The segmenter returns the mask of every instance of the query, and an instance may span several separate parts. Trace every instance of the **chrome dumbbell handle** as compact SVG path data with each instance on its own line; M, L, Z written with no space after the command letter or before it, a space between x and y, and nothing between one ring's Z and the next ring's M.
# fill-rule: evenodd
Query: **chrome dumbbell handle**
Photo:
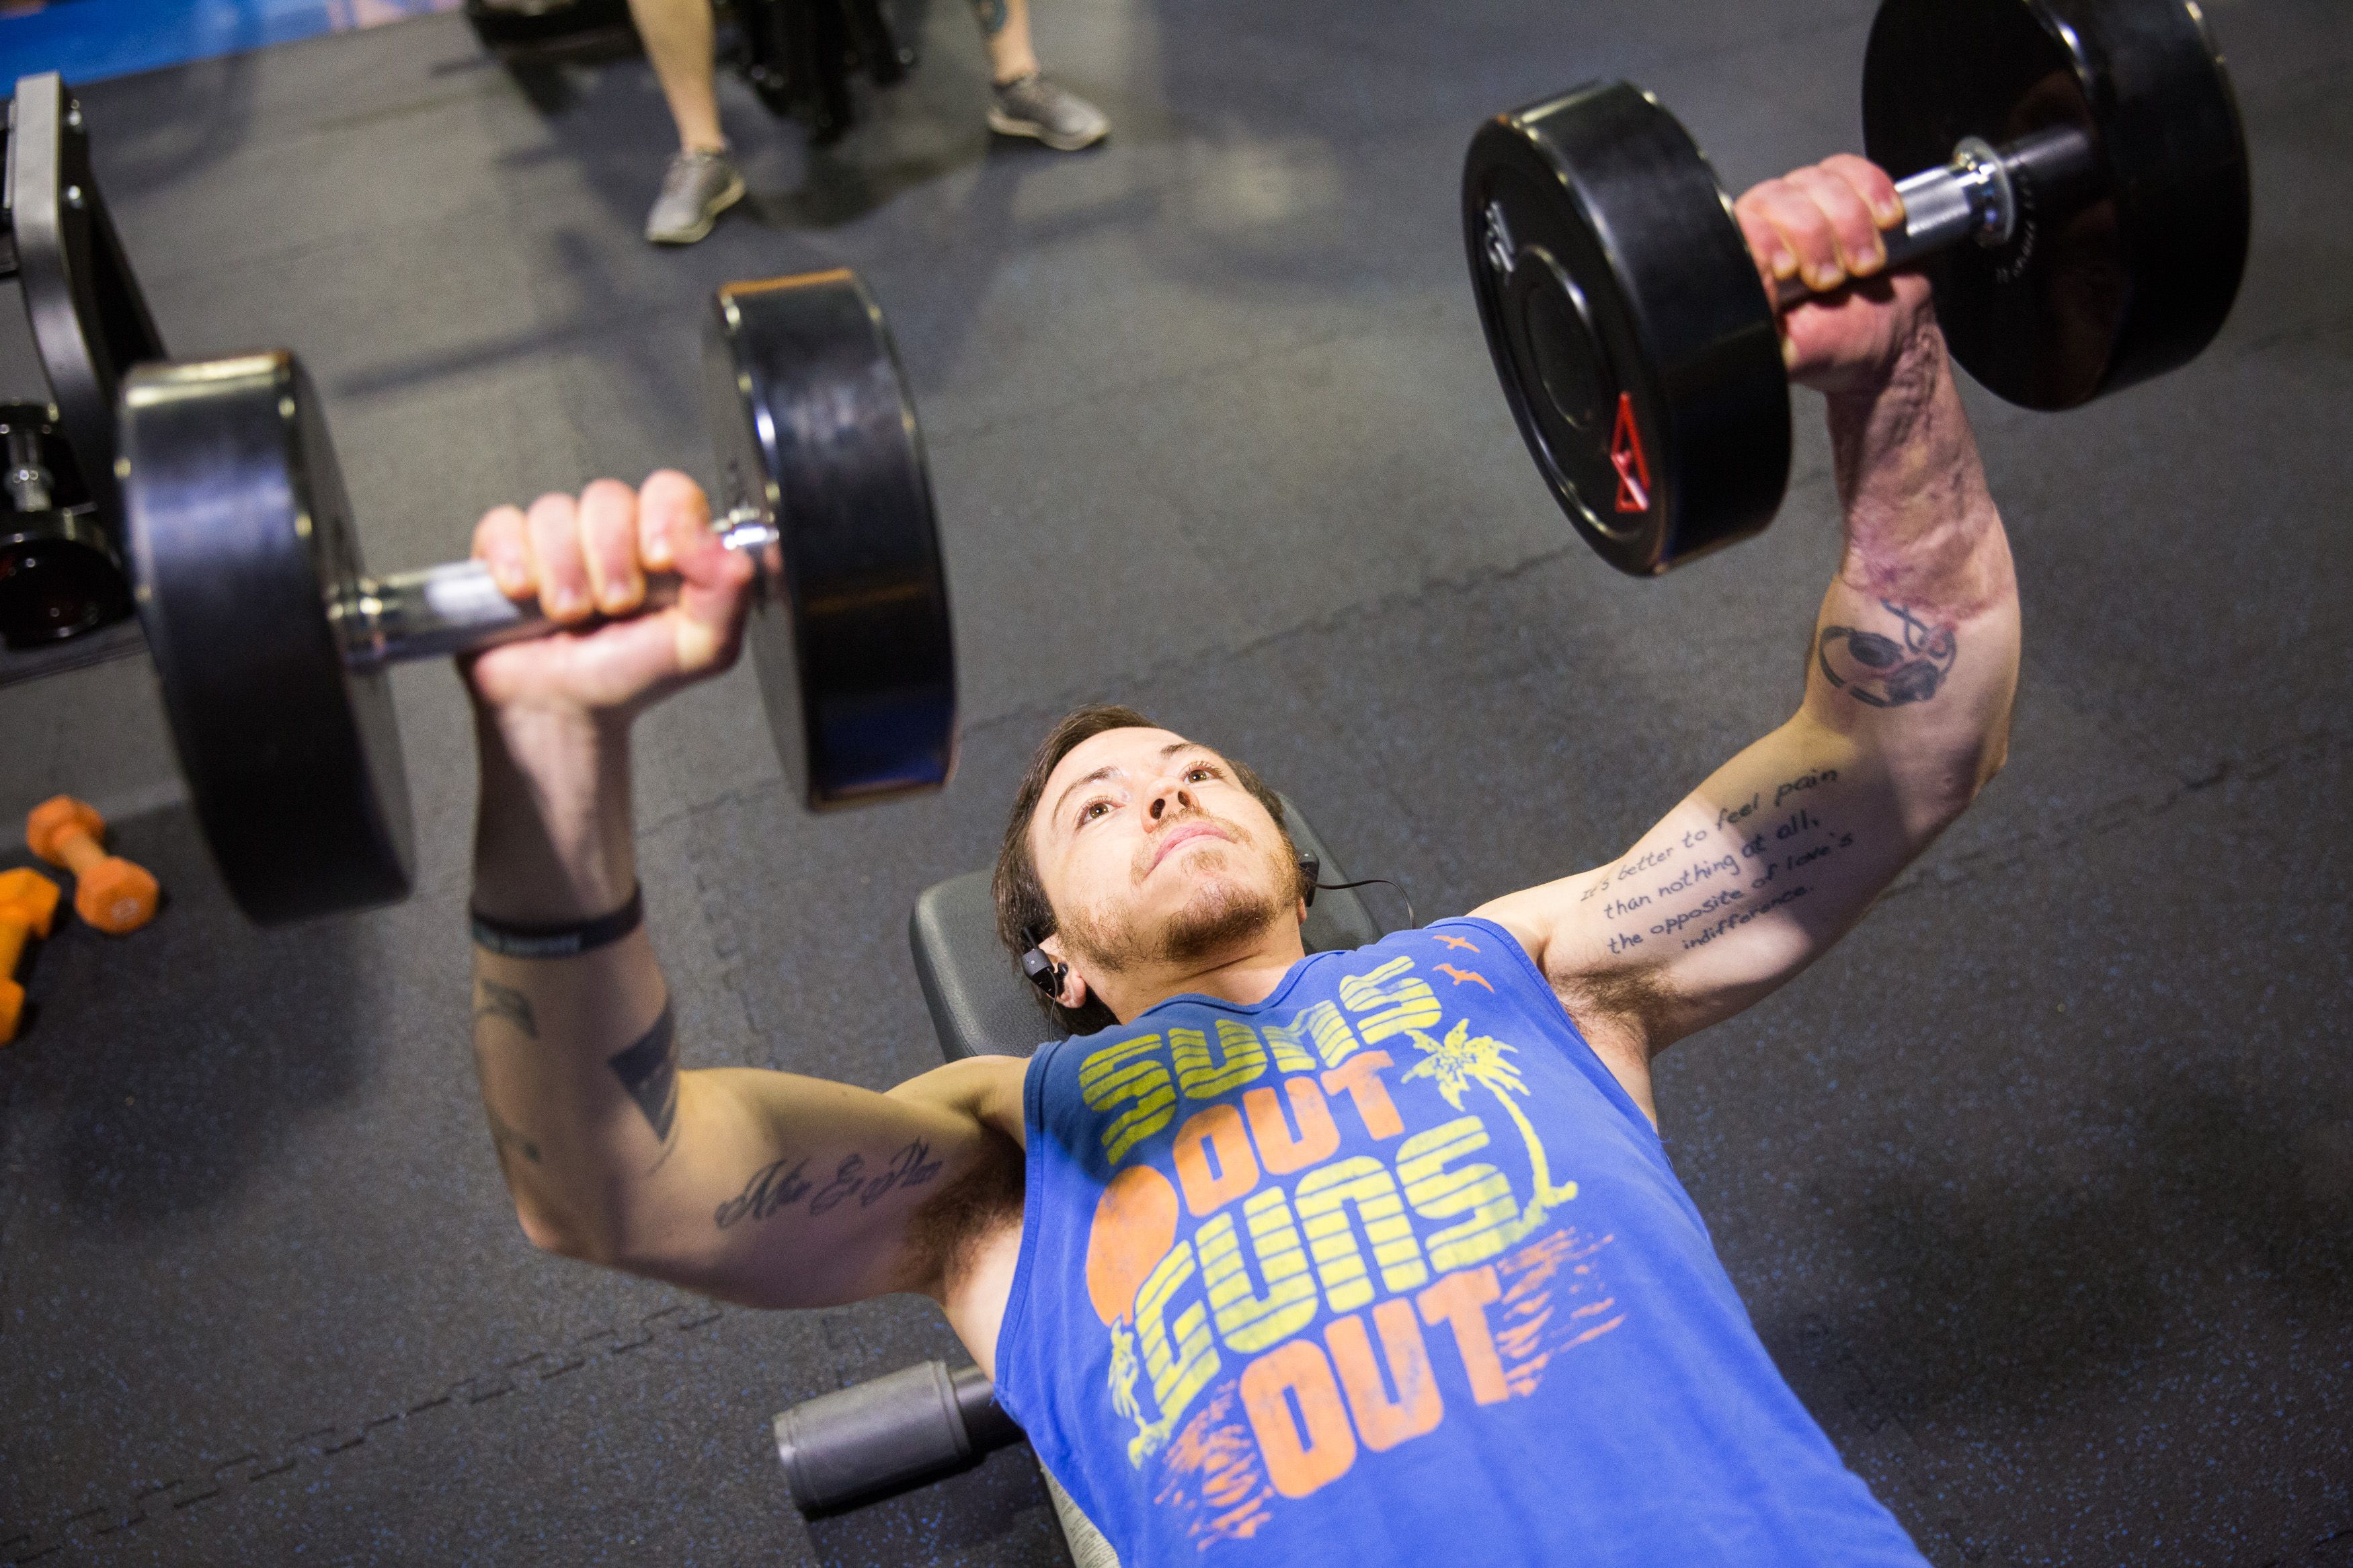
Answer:
M357 670L399 662L451 656L547 635L558 627L533 605L508 598L484 562L468 559L379 578L360 577L330 613L348 664ZM761 558L781 541L777 528L749 504L737 506L713 525L725 546ZM676 601L679 579L662 574L648 581L646 608L658 609Z

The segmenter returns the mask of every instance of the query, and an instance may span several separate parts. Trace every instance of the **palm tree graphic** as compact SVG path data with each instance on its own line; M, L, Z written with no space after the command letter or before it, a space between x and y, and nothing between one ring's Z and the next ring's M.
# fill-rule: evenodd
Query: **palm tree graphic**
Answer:
M1405 1079L1430 1078L1451 1108L1461 1111L1463 1092L1474 1083L1489 1090L1509 1114L1526 1145L1535 1182L1535 1195L1508 1231L1513 1241L1534 1232L1553 1208L1574 1198L1578 1191L1575 1182L1556 1185L1552 1180L1548 1159L1535 1131L1512 1098L1528 1093L1518 1069L1504 1056L1517 1053L1514 1047L1486 1036L1470 1037L1467 1018L1459 1021L1441 1041L1420 1030L1409 1030L1410 1040L1425 1056L1404 1075Z
M1134 1332L1128 1327L1129 1320L1123 1318L1112 1325L1113 1345L1110 1378L1114 1413L1136 1424L1137 1435L1129 1444L1130 1463L1136 1466L1165 1444L1174 1426L1173 1415L1164 1414L1161 1419L1148 1424L1144 1420L1135 1387L1142 1371L1136 1352Z

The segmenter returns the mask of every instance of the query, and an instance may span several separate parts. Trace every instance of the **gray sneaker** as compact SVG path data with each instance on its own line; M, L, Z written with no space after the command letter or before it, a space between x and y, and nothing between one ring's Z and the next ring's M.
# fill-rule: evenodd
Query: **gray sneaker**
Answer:
M1103 139L1111 129L1109 121L1098 109L1035 70L1010 82L995 86L987 119L992 131L1001 134L1034 137L1054 150L1068 152L1082 149Z
M687 244L699 241L710 232L718 215L745 195L744 184L725 152L681 152L670 160L659 194L647 220L645 237L657 244Z

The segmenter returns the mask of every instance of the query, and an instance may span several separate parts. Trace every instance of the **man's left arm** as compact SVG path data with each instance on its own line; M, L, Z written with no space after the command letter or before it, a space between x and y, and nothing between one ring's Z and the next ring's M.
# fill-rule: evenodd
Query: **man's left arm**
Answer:
M2020 624L2013 566L1921 279L1899 274L1792 310L1783 321L1795 378L1826 391L1846 539L1809 645L1805 695L1796 714L1715 772L1616 862L1498 900L1478 911L1517 934L1637 1100L1649 1106L1648 1059L1665 1045L1738 1012L1786 982L1852 927L1887 884L1958 815L2002 763L2019 662ZM1876 229L1889 222L1894 191L1881 173L1844 158L1749 192L1737 209L1764 273L1802 267L1820 287L1825 262L1848 274L1875 271Z

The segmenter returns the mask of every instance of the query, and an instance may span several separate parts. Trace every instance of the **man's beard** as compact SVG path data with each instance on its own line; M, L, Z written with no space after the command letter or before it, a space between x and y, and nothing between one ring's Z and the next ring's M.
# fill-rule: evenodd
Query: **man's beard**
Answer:
M1216 875L1155 932L1113 926L1095 918L1092 910L1078 910L1060 923L1060 931L1074 954L1097 967L1122 973L1153 964L1182 966L1202 963L1238 947L1261 931L1291 906L1276 891ZM1257 847L1241 840L1238 830L1230 848L1250 855Z

